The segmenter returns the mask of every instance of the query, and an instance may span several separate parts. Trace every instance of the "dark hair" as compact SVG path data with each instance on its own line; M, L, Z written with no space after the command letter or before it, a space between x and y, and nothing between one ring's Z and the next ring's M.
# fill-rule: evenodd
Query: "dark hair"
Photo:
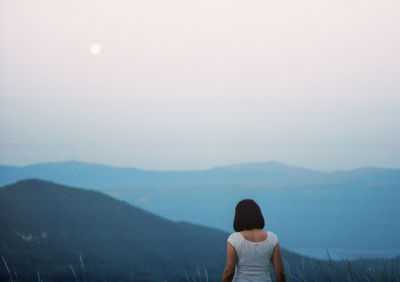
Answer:
M233 225L234 231L239 232L244 230L259 229L263 229L265 225L264 218L261 212L260 208L256 202L250 199L244 199L237 204L235 210L235 216Z

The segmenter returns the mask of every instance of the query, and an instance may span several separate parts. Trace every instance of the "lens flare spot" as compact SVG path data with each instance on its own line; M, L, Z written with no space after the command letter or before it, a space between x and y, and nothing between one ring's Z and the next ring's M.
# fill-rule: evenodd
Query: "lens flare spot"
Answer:
M100 54L102 50L102 46L98 43L93 43L90 47L90 51L92 55L98 55Z

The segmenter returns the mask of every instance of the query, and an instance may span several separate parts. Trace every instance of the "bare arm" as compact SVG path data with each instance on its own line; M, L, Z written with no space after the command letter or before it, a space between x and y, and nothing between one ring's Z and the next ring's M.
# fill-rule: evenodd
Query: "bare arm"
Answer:
M222 279L222 282L231 282L233 279L237 262L238 261L236 251L234 247L228 242L227 245L227 253L226 264Z
M285 282L286 280L283 265L280 248L279 243L275 246L275 247L273 251L272 258L271 258L274 270L276 281L277 282Z

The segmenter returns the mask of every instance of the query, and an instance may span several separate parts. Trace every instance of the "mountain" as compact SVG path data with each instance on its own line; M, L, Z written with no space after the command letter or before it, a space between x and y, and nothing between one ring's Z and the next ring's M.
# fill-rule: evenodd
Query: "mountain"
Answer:
M323 172L289 165L274 161L259 163L247 163L218 167L205 170L171 171L155 171L132 168L123 168L76 161L67 161L63 162L56 162L42 163L19 167L13 166L0 165L0 185L7 185L23 179L35 178L63 183L82 185L86 187L107 187L111 185L137 184L154 185L160 184L165 185L178 184L182 185L197 184L264 184L275 186L282 186L293 185L297 186L313 184L332 184L356 181L382 183L400 183L400 169L388 169L368 167L345 171Z
M73 281L77 280L102 281L184 281L208 277L208 281L219 281L224 267L225 259L227 232L182 222L173 222L95 191L79 189L39 180L30 179L0 188L0 254L6 267L0 268L0 281L18 277L18 281L29 281L41 279L45 281ZM305 258L283 249L283 257L294 267L300 265ZM311 263L318 264L316 260L307 259L306 266Z
M400 254L400 246L398 242L400 231L398 220L400 216L400 207L397 202L400 197L400 170L368 167L347 171L321 172L274 162L242 164L213 168L208 170L178 171L147 171L131 168L119 168L72 161L68 162L38 164L24 167L0 166L0 181L3 185L27 178L38 178L68 185L97 190L174 221L185 221L224 230L228 232L232 232L233 210L237 202L244 198L253 198L260 204L265 216L268 228L280 234L280 239L288 249L307 255L326 259L326 248L336 258L379 257L393 257Z
M68 161L64 162L44 163L22 167L6 166L0 165L0 185L7 185L23 179L36 178L64 183L75 184L88 186L93 185L106 187L111 184L210 184L254 183L258 182L280 184L297 183L305 179L309 182L310 180L323 178L325 181L329 181L329 174L291 166L276 162L244 164L213 168L206 170L174 171L149 171L132 168L121 168L89 163L73 161Z
M42 278L67 281L75 279L69 266L71 263L76 272L81 272L79 256L81 256L85 266L86 275L103 280L128 280L133 277L135 281L168 279L172 281L184 279L185 270L190 276L199 268L203 272L206 267L210 279L217 280L223 271L227 233L187 223L175 223L98 192L62 186L54 183L37 180L26 180L0 189L0 254L6 259L10 268L17 271L18 277L28 279L35 279L38 270Z

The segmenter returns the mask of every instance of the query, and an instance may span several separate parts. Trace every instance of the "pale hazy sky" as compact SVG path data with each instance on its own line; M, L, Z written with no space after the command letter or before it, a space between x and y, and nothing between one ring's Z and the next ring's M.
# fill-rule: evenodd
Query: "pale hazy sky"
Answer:
M75 160L148 169L203 169L226 164L274 160L305 167L324 170L347 169L367 166L400 168L400 0L326 0L255 1L201 0L63 1L28 1L0 0L0 164L21 165L50 161Z

